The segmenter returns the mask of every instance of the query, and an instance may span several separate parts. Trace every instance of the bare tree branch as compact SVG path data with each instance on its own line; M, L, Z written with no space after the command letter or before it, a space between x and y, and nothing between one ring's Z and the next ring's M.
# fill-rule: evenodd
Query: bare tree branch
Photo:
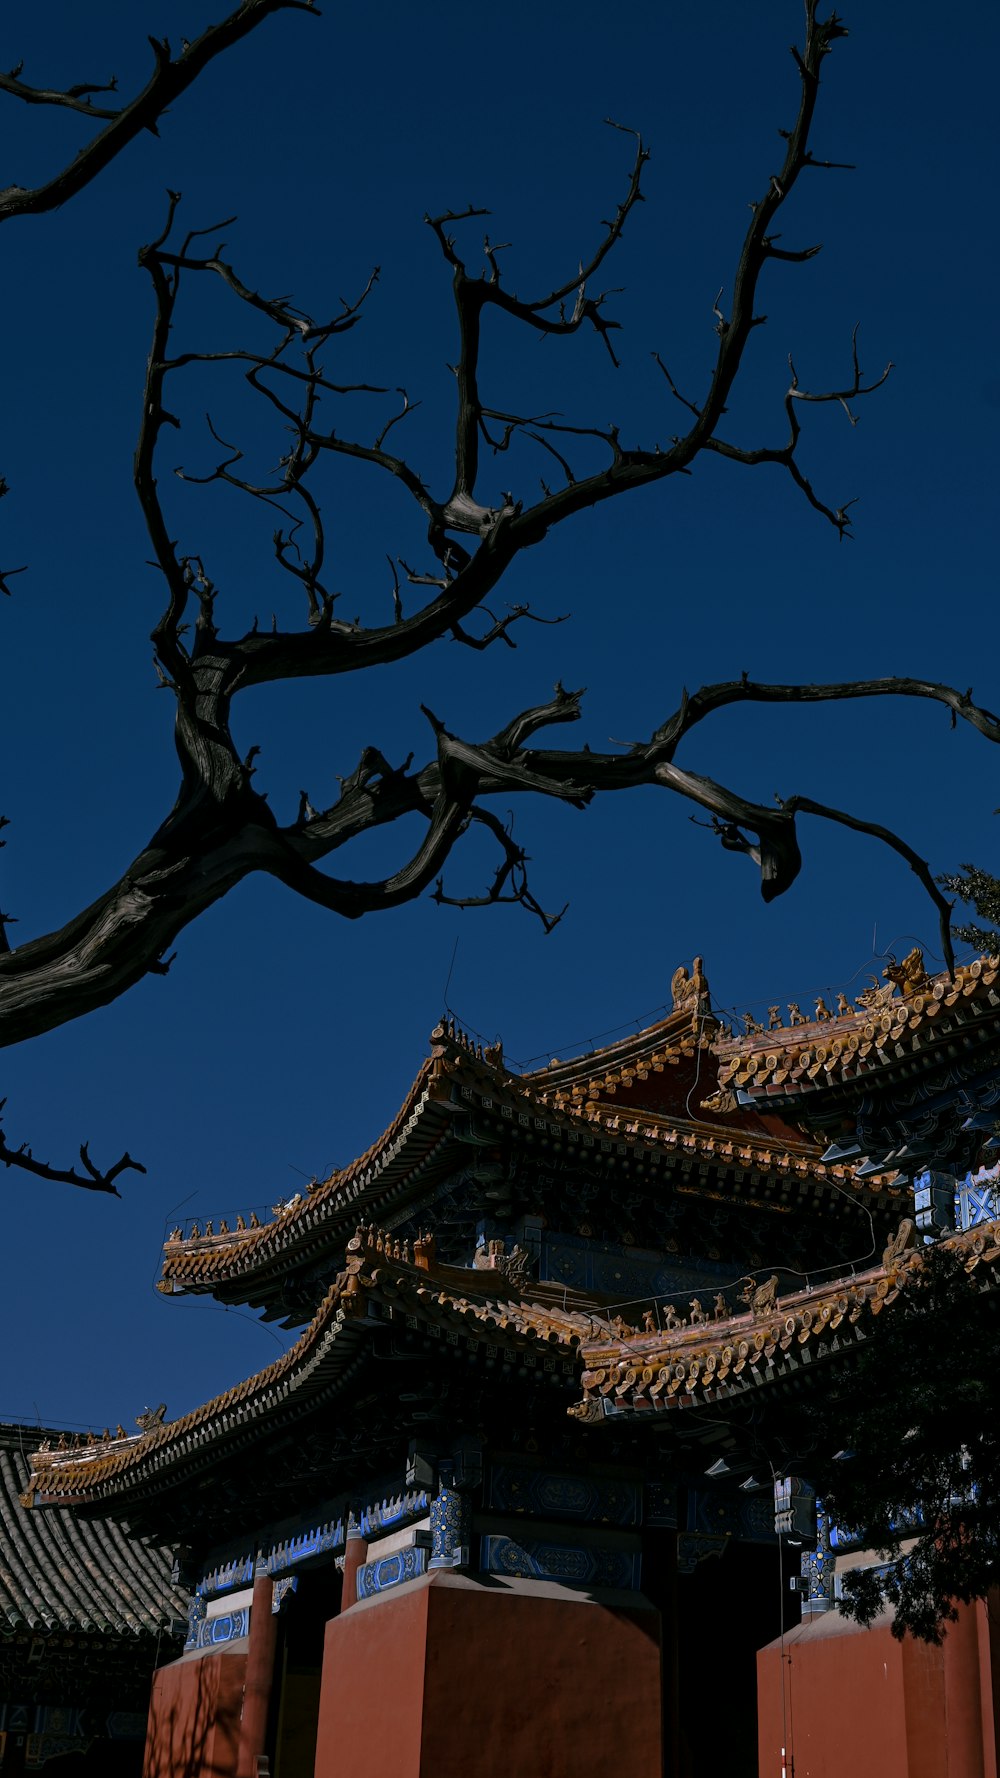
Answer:
M131 1170L144 1174L147 1170L143 1164L132 1159L126 1151L110 1169L102 1172L91 1160L87 1143L82 1144L79 1151L82 1171L72 1167L64 1169L54 1167L35 1158L26 1143L15 1149L9 1147L0 1119L0 1162L7 1168L16 1168L49 1182L62 1183L92 1191L121 1196L115 1183L124 1171ZM0 1113L7 1101L0 1100Z
M45 183L32 189L11 185L0 192L0 222L21 214L39 214L61 205L95 179L143 129L157 134L158 119L219 54L235 45L272 14L287 10L314 11L312 0L245 0L220 23L208 27L194 43L182 42L182 53L173 60L168 42L151 39L155 69L142 92L116 109L94 104L94 97L117 92L117 81L78 84L61 91L33 86L21 79L23 64L0 76L0 90L27 104L66 108L107 124L66 167ZM0 1158L6 1167L14 1167L47 1181L118 1195L116 1181L125 1170L146 1171L126 1153L106 1172L94 1165L85 1142L80 1149L80 1168L57 1168L35 1159L27 1143L11 1150L0 1129ZM209 628L215 592L198 559L177 563L163 525L157 536L158 558L168 576L172 604L182 605L187 585L193 585L199 598L202 630ZM151 465L159 426L173 417L158 412L143 429L137 460L137 479L145 496L147 514L155 527L157 511ZM154 956L142 945L138 972L166 973L172 960L161 946ZM13 957L6 930L15 917L0 912L0 957ZM87 931L88 915L59 934L59 943L68 940L72 959L75 940L70 934ZM9 579L25 570L19 567L0 569L0 592L10 595ZM123 883L99 904L106 911L123 899ZM179 198L173 194L161 245L170 228ZM0 1025L7 1025L7 1006L0 986ZM169 311L159 317L163 338L169 331ZM7 481L0 476L0 497L7 493ZM54 976L48 990L59 997ZM20 998L16 987L11 998L16 1006ZM163 682L173 683L160 666ZM0 817L0 830L9 823Z
M800 387L794 364L789 355L790 384L784 401L789 423L789 439L784 447L765 449L742 449L715 437L706 442L706 448L730 460L749 465L765 463L777 464L786 468L811 505L833 524L842 538L850 533L849 509L857 501L848 501L833 510L816 495L811 483L798 466L795 453L802 429L795 408L795 402L827 404L835 403L841 407L852 425L857 425L857 418L849 403L857 398L872 393L883 385L894 367L890 361L875 382L863 384L857 349L858 326L851 333L853 376L850 384L843 388L821 393L806 391Z
M792 796L781 803L785 812L793 814L800 812L812 814L874 837L892 849L908 863L938 911L942 952L949 974L954 973L954 956L951 933L951 916L954 904L941 893L929 864L906 842L884 825L867 821L804 796Z
M72 162L44 184L31 188L12 185L0 190L0 223L16 215L40 214L58 207L87 186L143 129L155 132L159 119L216 57L247 36L267 17L285 10L316 11L310 0L244 0L224 20L207 28L196 40L183 46L181 54L172 59L169 41L150 38L155 68L142 92L115 112L88 105L87 95L117 89L114 81L104 86L75 86L62 93L29 87L19 79L22 64L0 79L0 89L28 103L62 105L106 120L106 127L81 149Z
M168 378L195 364L243 361L249 386L273 408L293 435L274 479L265 483L242 473L240 447L226 445L227 455L203 479L223 481L289 515L289 500L301 512L274 536L275 560L305 588L307 630L252 632L213 647L228 692L288 677L329 675L398 660L447 635L466 641L465 619L486 603L520 551L538 544L555 525L604 500L689 470L703 448L744 462L773 461L783 465L806 497L843 535L850 503L834 507L818 496L796 462L799 400L849 401L867 392L854 351L854 382L822 396L800 389L795 372L785 401L791 435L786 446L752 452L717 438L716 430L751 331L762 319L753 313L756 285L767 261L789 255L776 247L773 220L804 166L822 59L842 31L835 18L820 22L810 0L797 123L787 134L784 163L755 205L735 276L732 315L726 320L717 304L719 347L708 395L701 404L682 398L693 424L668 450L624 450L616 427L572 426L546 415L523 417L485 403L479 394L479 357L483 316L492 308L545 334L571 335L586 321L605 334L604 295L588 296L587 283L617 243L632 209L641 201L641 177L649 154L638 135L627 189L594 250L573 275L539 298L521 298L504 287L496 245L486 240L487 277L470 276L451 227L484 213L474 206L428 219L452 274L459 338L454 478L449 492L434 493L427 478L385 447L388 435L417 405L403 392L403 406L385 416L371 445L342 429L317 426L319 394L378 397L377 383L338 383L325 375L316 352L358 321L376 276L333 318L318 320L286 297L263 296L217 251L203 256L191 250L204 229L189 233L178 251L167 246L169 227L141 256L154 284L156 316L137 466L137 487L170 598L154 636L163 672L178 687L188 671L177 650L186 610L184 574L159 504L153 463L162 429L175 423L164 396ZM392 624L372 626L334 619L334 596L319 576L326 549L320 506L305 485L311 469L327 454L347 456L390 474L409 492L427 521L429 541L443 573L410 582L431 587L436 595L404 617L395 603ZM270 350L170 356L168 342L183 274L218 277L238 302L277 330ZM526 507L514 492L504 493L501 505L484 503L478 488L480 438L502 451L523 434L542 446L562 468L566 485ZM581 478L552 436L601 439L611 452L607 469ZM490 640L507 639L507 622L494 620ZM456 533L477 539L471 555ZM487 430L491 419L504 427L498 439ZM196 634L195 651L203 651L204 637Z
M756 803L674 763L675 750L692 729L716 710L738 702L800 704L884 696L932 699L994 743L1000 740L1000 718L974 703L970 695L932 682L900 678L806 686L757 684L744 679L705 687L684 699L647 742L615 754L528 747L539 728L580 719L580 694L558 691L550 702L522 712L488 741L470 744L455 737L435 717L436 757L421 769L393 768L377 748L367 748L333 804L283 829L251 786L252 763L204 744L205 782L183 793L178 806L116 886L61 930L0 957L0 1044L19 1041L105 1004L162 963L162 958L184 927L253 871L265 871L308 898L350 919L400 905L431 887L483 797L541 793L583 808L594 795L652 785L680 794L715 816L722 844L755 857L766 900L780 894L793 882L801 863L795 815L811 812L882 839L908 861L931 892L917 854L889 831L798 795L775 809ZM317 865L364 833L416 812L428 819L427 836L407 864L381 881L367 884L325 875ZM212 773L225 759L228 770L216 781Z
M701 809L722 845L754 860L766 901L785 892L802 867L796 817L812 814L881 840L908 863L936 904L947 945L947 907L923 858L892 830L799 794L766 806L678 762L677 751L702 721L733 703L807 704L886 696L936 700L992 742L1000 741L1000 718L948 686L909 677L787 686L730 680L686 694L650 737L621 751L562 750L537 745L540 730L580 720L582 693L557 686L552 699L522 711L486 739L466 740L425 708L435 742L427 763L395 765L373 744L327 798L302 791L292 820L280 820L254 782L255 747L243 758L231 735L232 701L247 689L282 680L337 675L400 661L434 642L453 639L476 650L512 641L514 624L564 621L534 613L523 602L489 603L521 555L579 512L691 470L703 451L746 465L775 463L841 536L848 530L848 509L817 494L798 460L804 404L838 404L853 424L855 403L885 381L865 382L852 335L852 372L842 388L804 390L790 359L786 443L757 449L728 442L719 431L751 334L764 321L755 304L765 266L806 261L819 250L777 247L776 218L803 170L821 167L808 148L822 62L844 29L808 0L798 108L779 170L768 177L738 254L728 305L718 293L714 363L703 399L683 392L657 353L671 408L683 408L687 429L665 448L625 448L616 425L576 424L548 411L524 416L480 393L482 329L493 311L537 334L566 339L588 326L610 350L609 292L589 289L639 202L647 151L638 135L624 193L593 249L572 275L538 298L522 298L504 284L500 242L485 240L483 274L470 272L452 230L485 213L473 207L428 219L451 276L458 335L454 453L446 471L423 472L394 450L418 404L405 390L336 376L324 361L361 322L377 287L377 269L354 297L317 318L287 295L264 295L223 256L222 223L175 238L179 199L172 193L164 229L139 255L153 287L153 329L135 462L135 484L166 598L152 637L160 680L174 695L181 782L175 806L117 882L60 930L0 954L0 1043L14 1043L107 1004L147 973L164 973L174 941L191 921L254 871L269 874L302 896L349 920L398 906L427 891L449 906L519 904L551 930L563 914L547 914L528 885L527 856L489 804L496 797L544 796L583 810L597 795L647 786L668 791ZM182 544L163 504L162 438L179 427L169 394L180 376L240 374L282 437L277 466L263 475L210 419L211 466L177 471L182 480L221 485L277 515L264 565L296 592L298 622L231 631L215 571L195 544ZM342 457L394 478L426 528L431 567L409 567L398 551L386 552L392 577L390 622L382 585L374 624L343 617L313 471ZM206 277L221 285L251 336L219 352L174 351L172 335L183 291ZM416 814L424 824L419 840L383 879L365 882L321 868L357 839ZM486 499L479 452L505 453L514 480L524 442L541 447L560 468L565 484L530 503L513 487ZM288 0L249 0L174 63L164 54L154 79L161 104L192 77L190 57L201 44L199 66ZM462 898L444 892L443 871L458 841L474 825L485 829L499 848L499 862L483 892ZM573 458L598 443L607 452L603 467L580 474ZM108 124L92 151L142 102L145 95ZM88 161L73 191L105 163ZM360 425L357 403L377 416ZM404 608L399 570L412 590Z
M0 71L0 90L29 104L67 107L91 117L108 120L117 118L120 114L119 108L108 109L94 106L92 96L117 92L117 79L114 75L106 83L78 84L63 91L33 87L19 78L24 66L23 61L5 73Z
M471 813L473 819L486 826L496 839L502 854L491 883L485 893L476 896L456 897L446 894L440 877L431 896L435 902L465 910L501 904L519 905L539 919L547 936L553 931L568 910L568 901L557 914L546 913L530 890L527 874L528 855L513 840L509 825L505 827L489 810L473 809Z
M471 635L458 624L454 625L452 632L454 639L478 651L484 650L498 640L503 641L509 648L516 648L517 644L509 634L510 626L521 620L552 626L567 621L568 614L551 618L545 618L533 613L526 604L510 607L506 616L498 618L484 605L482 609L490 620L490 628L481 636Z
M7 583L9 579L26 571L25 565L16 568L0 569L0 591L10 597L11 590ZM8 485L4 477L0 475L0 499L9 493Z

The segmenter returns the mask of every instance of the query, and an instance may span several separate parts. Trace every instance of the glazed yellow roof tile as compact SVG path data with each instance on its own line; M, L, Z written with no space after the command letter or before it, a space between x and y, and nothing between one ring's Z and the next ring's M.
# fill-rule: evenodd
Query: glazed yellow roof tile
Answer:
M183 1483L187 1464L203 1468L225 1454L228 1444L259 1438L261 1428L336 1393L357 1374L360 1347L372 1330L372 1304L385 1319L458 1331L490 1352L504 1347L541 1356L570 1376L582 1364L581 1397L567 1411L584 1422L604 1420L608 1410L637 1414L696 1408L762 1385L778 1383L805 1362L831 1357L863 1338L868 1320L891 1308L922 1263L913 1222L903 1222L878 1265L779 1296L776 1277L748 1284L746 1311L733 1315L720 1295L711 1317L695 1297L684 1315L673 1305L649 1308L642 1331L630 1326L596 1300L540 1301L545 1287L518 1289L491 1270L464 1270L437 1264L430 1236L408 1245L372 1228L360 1229L349 1245L346 1265L307 1330L287 1353L256 1375L174 1422L161 1424L133 1438L98 1439L83 1449L38 1451L23 1506L88 1504L147 1492L166 1477ZM983 1266L985 1288L1000 1285L1000 1222L991 1222L950 1237L942 1244L957 1253L970 1273Z
M692 1055L697 1048L707 1048L718 1025L714 1018L705 1018L695 1028L690 1010L683 1009L670 1013L652 1025L564 1063L555 1057L543 1068L527 1072L521 1077L527 1085L558 1090L575 1097L613 1088L621 1082L644 1077L651 1070L678 1063L682 1057Z
M187 1239L170 1238L165 1244L162 1283L183 1278L186 1282L223 1273L235 1265L244 1269L260 1261L271 1248L289 1244L300 1233L306 1235L330 1204L342 1204L346 1210L354 1187L393 1155L414 1119L434 1093L441 1076L440 1058L432 1056L423 1063L398 1113L379 1138L345 1168L334 1171L328 1179L311 1187L306 1194L298 1194L268 1223L206 1236L202 1233Z
M957 967L953 978L944 973L928 979L926 988L906 996L885 989L877 1002L852 1012L716 1043L720 1085L758 1095L782 1096L848 1081L897 1062L903 1062L969 1026L987 1021L1000 1024L1000 958L984 957Z
M774 1276L760 1285L751 1279L746 1312L735 1315L718 1311L707 1315L696 1297L690 1315L679 1315L673 1305L666 1311L649 1311L654 1324L641 1330L594 1325L594 1333L581 1346L583 1398L568 1411L582 1420L602 1418L606 1399L613 1408L639 1413L688 1408L779 1380L806 1360L826 1357L864 1337L864 1322L892 1305L920 1267L922 1254L912 1222L904 1222L877 1266L779 1297ZM1000 1222L991 1222L947 1238L941 1245L957 1253L970 1273L985 1265L991 1287L1000 1284Z
M684 1035L670 1048L661 1041L664 1029L677 1027L678 1014L630 1040L627 1066L615 1045L614 1067L598 1078L588 1066L577 1082L550 1068L521 1076L504 1067L501 1053L474 1045L452 1026L439 1026L432 1035L433 1049L390 1127L357 1160L281 1208L273 1221L259 1227L167 1241L160 1290L197 1290L273 1267L316 1242L322 1230L363 1213L387 1187L444 1150L454 1094L509 1115L508 1130L517 1139L520 1124L544 1118L546 1128L574 1140L608 1139L639 1159L646 1151L684 1166L709 1164L728 1174L758 1173L793 1182L831 1182L864 1197L888 1188L855 1180L851 1167L821 1162L819 1143L786 1125L774 1124L774 1134L751 1112L748 1129L695 1103L687 1116L615 1103L616 1089L695 1052L689 1015L684 1015Z
M335 1394L355 1373L361 1347L371 1332L368 1303L380 1304L390 1320L397 1314L455 1328L485 1344L554 1354L569 1365L590 1322L586 1312L533 1301L531 1290L519 1297L498 1271L460 1269L436 1264L432 1237L416 1242L412 1252L394 1236L362 1227L348 1244L346 1267L328 1291L307 1329L284 1354L258 1373L192 1411L132 1437L93 1440L82 1449L37 1451L23 1504L44 1506L98 1501L148 1484L150 1476L181 1468L209 1447L215 1452L245 1431L291 1411L305 1411L317 1398Z

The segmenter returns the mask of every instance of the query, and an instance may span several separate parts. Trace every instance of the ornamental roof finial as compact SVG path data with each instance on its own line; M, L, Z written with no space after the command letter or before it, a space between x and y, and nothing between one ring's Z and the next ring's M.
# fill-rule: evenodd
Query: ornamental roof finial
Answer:
M693 1027L711 1016L711 991L704 971L703 958L697 955L693 960L691 975L683 963L674 972L671 979L671 991L674 1012L690 1012Z

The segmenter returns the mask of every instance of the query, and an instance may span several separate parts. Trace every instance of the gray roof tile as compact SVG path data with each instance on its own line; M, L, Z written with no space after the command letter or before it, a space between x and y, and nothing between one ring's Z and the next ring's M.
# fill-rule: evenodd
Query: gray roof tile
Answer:
M187 1597L171 1580L171 1552L140 1541L118 1522L102 1518L83 1518L67 1510L28 1511L19 1499L30 1483L33 1453L45 1438L54 1443L60 1435L37 1428L0 1423L0 1637L21 1631L101 1634L126 1637L167 1631L186 1615Z

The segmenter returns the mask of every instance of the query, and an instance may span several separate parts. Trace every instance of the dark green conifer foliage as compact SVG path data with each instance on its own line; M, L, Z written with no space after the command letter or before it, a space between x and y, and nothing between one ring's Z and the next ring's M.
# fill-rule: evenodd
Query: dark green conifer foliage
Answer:
M940 876L939 881L943 888L974 909L986 925L972 923L954 928L954 936L961 943L992 956L1000 953L1000 879L993 875L971 864L963 864L960 873Z
M880 1553L887 1567L845 1573L842 1611L862 1624L870 1624L888 1603L896 1609L892 1633L900 1639L907 1631L925 1641L938 1642L960 1603L983 1597L1000 1578L1000 1367L996 1361L1000 1320L996 1292L981 1289L981 1277L942 1245L927 1249L921 1270L911 1276L904 1293L878 1321L867 1344L811 1413L815 1437L829 1452L831 1435L850 1457L820 1462L813 1472L834 1519L840 1525L865 1527L868 1546Z

